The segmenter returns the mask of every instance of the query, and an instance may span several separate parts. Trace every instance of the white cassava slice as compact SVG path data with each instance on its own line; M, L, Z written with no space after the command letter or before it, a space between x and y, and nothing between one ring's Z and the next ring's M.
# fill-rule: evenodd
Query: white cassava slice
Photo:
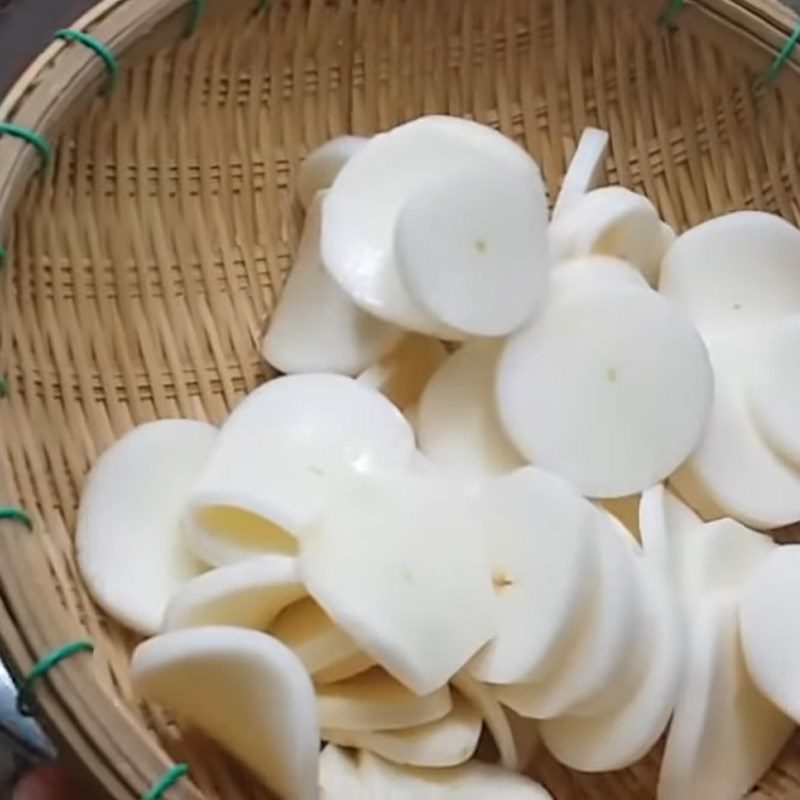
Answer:
M297 190L300 201L304 207L309 208L318 193L329 188L342 168L350 159L361 151L367 142L368 138L348 135L334 137L309 153L299 167L297 179Z
M668 250L663 261L659 291L683 304L698 327L705 331L726 330L738 331L758 326L800 311L800 230L777 216L757 211L738 211L704 222L683 233Z
M213 534L225 535L225 513L218 526L208 517L231 507L248 513L282 529L284 540L313 518L328 499L354 472L368 472L377 468L406 468L415 453L414 433L398 409L379 393L348 377L325 374L292 375L268 382L249 395L234 411L221 430L217 446L190 499L193 525ZM257 545L262 538L257 532L252 536Z
M399 730L426 724L444 718L453 709L453 701L450 689L446 685L427 695L416 695L381 669L375 668L342 682L317 687L317 697L320 723L323 729L332 729L366 731Z
M498 359L503 345L497 341L476 339L463 345L433 375L422 394L416 414L416 428L420 449L433 462L466 477L479 477L507 473L523 464L523 459L511 444L498 419L494 391Z
M661 221L657 211L651 202L643 196L619 186L597 188L583 195L555 218L550 227L550 242L554 260L563 261L591 254L613 256L635 265L652 285L657 285L661 259L675 238L672 229Z
M453 767L466 761L475 753L482 727L482 718L478 711L460 695L456 694L453 699L453 708L444 718L422 725L399 730L379 731L368 731L333 729L322 729L322 739L337 745L368 750L396 764L420 767Z
M447 358L447 351L444 345L438 340L416 334L410 334L403 339L396 348L379 361L368 368L358 376L358 381L370 386L384 394L399 408L405 412L417 403L423 390L430 378Z
M547 719L570 713L575 709L586 708L600 700L628 661L631 648L641 635L642 615L641 604L630 599L637 597L636 554L627 544L604 512L593 508L595 519L594 532L599 552L599 561L587 601L573 625L568 638L555 652L547 673L533 682L495 687L499 700L524 717Z
M657 797L661 800L738 800L750 790L771 765L792 733L793 723L758 691L748 674L741 652L738 629L736 595L730 592L717 592L705 596L693 609L685 673L669 732L662 762Z
M134 652L131 669L134 688L146 700L157 703L199 729L243 762L283 800L318 800L317 772L319 749L319 731L313 686L301 663L291 651L275 639L263 633L239 628L211 626L186 629L164 634L143 643Z
M322 234L322 257L326 268L357 304L375 316L414 331L447 339L462 339L464 334L436 320L411 298L400 275L394 252L394 235L399 211L408 198L436 172L441 173L462 169L467 165L483 160L518 170L521 176L527 174L532 183L541 182L538 169L532 159L514 143L488 128L463 119L431 116L415 120L372 138L359 154L344 166L324 200Z
M746 373L746 393L753 422L764 440L778 456L784 459L796 469L800 469L800 427L797 416L800 405L800 315L782 318L758 334L753 346L753 355Z
M557 289L566 286L580 284L602 285L609 282L639 288L648 289L649 285L641 273L631 264L618 258L604 255L588 255L564 261L556 265L552 272L552 279L553 287Z
M604 711L588 716L565 716L544 721L539 725L543 741L556 758L566 765L585 772L609 771L625 768L643 757L657 741L666 727L677 697L684 660L684 643L675 602L664 577L646 561L642 559L638 568L643 583L642 592L635 597L644 606L644 620L640 635L630 656L631 660L644 662L639 682L625 689L620 682L616 689L624 689Z
M705 517L730 516L759 528L777 528L800 520L800 475L778 456L761 437L754 423L747 403L742 364L748 357L747 345L742 336L723 336L710 337L707 341L715 376L713 403L707 426L694 452L671 478L671 483L686 500Z
M590 191L597 188L605 182L606 178L605 162L608 154L609 140L608 132L597 128L587 127L582 132L575 151L569 164L553 208L552 218L555 219L572 206L579 199Z
M324 269L320 255L321 197L317 197L310 207L296 257L277 305L272 313L261 350L266 361L278 370L287 373L328 372L355 375L390 351L402 337L402 330L367 314L357 306Z
M264 630L283 609L303 597L306 593L299 576L297 558L271 554L211 571L197 577L182 586L169 602L164 619L164 629L169 630L202 625L226 625Z
M436 474L407 472L364 475L354 482L328 505L324 514L301 531L301 572L309 592L327 612L376 662L418 694L426 694L443 686L496 632L496 608L491 579L486 564L482 524L469 496L459 486Z
M406 198L399 211L394 239L395 255L403 281L413 299L432 316L448 326L474 336L503 336L518 328L532 317L543 304L548 281L550 262L547 233L547 204L543 184L531 181L531 174L484 159L452 171L435 171Z
M536 467L524 467L506 476L489 480L481 495L481 510L484 515L489 565L496 597L499 626L496 635L472 660L469 669L476 678L489 683L504 684L530 681L547 672L553 655L566 639L587 601L592 577L595 573L594 524L596 519L591 505L564 480Z
M542 786L530 779L499 767L474 760L462 765L445 769L424 769L397 766L367 751L361 751L358 760L363 796L369 800L462 800L552 800L551 796ZM331 800L346 800L337 797Z
M332 744L327 744L322 750L319 757L319 785L321 792L321 800L367 800L361 792L357 760L353 753Z
M159 630L169 598L182 584L203 570L187 550L182 539L180 518L192 487L203 469L217 441L218 431L212 425L188 420L162 420L135 428L109 448L95 463L84 486L79 509L76 536L77 560L86 585L94 598L109 614L140 633L152 634Z
M451 683L480 713L496 747L500 762L505 768L515 771L521 769L522 763L510 717L494 694L492 687L477 680L467 670L463 670L453 677Z
M315 680L318 674L327 675L330 680L330 671L340 667L344 664L352 664L361 654L360 649L346 633L334 623L326 613L310 598L305 598L285 609L270 626L269 632L293 650L300 659L308 672ZM369 668L373 662L364 655L361 660L363 671Z
M740 600L740 621L743 652L752 680L766 696L796 722L800 719L800 688L796 679L800 665L800 636L797 625L797 612L800 595L800 545L787 545L775 549L758 565L745 584Z
M653 292L610 283L603 285L573 287L555 294L544 313L530 327L510 337L499 363L496 388L500 418L512 442L528 459L569 479L587 496L604 498L634 494L656 484L673 472L690 454L703 433L712 399L712 375L705 346L681 309Z

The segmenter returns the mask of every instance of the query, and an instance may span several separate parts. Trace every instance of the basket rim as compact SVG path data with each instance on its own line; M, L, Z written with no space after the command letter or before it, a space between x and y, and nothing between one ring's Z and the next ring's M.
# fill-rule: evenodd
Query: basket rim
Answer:
M37 688L37 710L50 733L67 754L78 760L108 796L125 800L138 798L173 764L171 759L97 676L88 657L80 657L65 663ZM0 653L17 679L26 673L43 654L83 635L79 620L70 619L53 587L27 580L30 574L49 574L42 540L48 538L45 531L30 532L21 524L8 523L0 536ZM102 89L108 76L104 64L90 51L56 39L28 67L0 102L0 121L13 121L48 137L56 133L79 97ZM734 35L747 39L768 65L800 23L800 15L777 0L689 0L681 12L680 25L705 27L709 31L727 37ZM157 30L167 40L181 38L194 0L103 0L69 26L98 38L117 56L125 55ZM36 151L18 139L3 135L0 139L0 236L38 166ZM200 800L202 794L186 779L170 789L171 796L185 800ZM789 55L783 71L800 77L800 47ZM10 483L0 471L0 505L7 501ZM667 0L648 0L656 15L667 6ZM57 607L62 610L57 619L40 611ZM37 621L35 626L20 626L21 619ZM639 0L627 1L641 9ZM216 0L219 7L231 0Z

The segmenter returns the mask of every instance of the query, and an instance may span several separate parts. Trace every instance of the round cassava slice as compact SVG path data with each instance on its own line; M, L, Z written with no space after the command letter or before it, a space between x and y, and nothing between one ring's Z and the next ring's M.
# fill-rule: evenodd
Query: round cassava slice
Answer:
M421 451L434 463L464 477L476 478L507 473L523 464L523 459L511 444L498 419L494 391L498 359L503 346L501 341L477 339L466 343L448 358L432 377L422 394L416 414L416 429Z
M405 412L410 408L416 405L424 389L431 377L448 357L447 349L440 341L416 334L410 334L404 338L396 348L379 361L368 368L358 376L358 381L379 391L391 400L397 407Z
M764 529L781 527L800 520L800 474L779 458L759 434L749 410L743 376L742 363L748 359L747 343L741 335L722 335L706 338L715 378L713 404L707 426L696 449L671 479L671 483L686 500L705 517L730 516L755 527Z
M690 454L703 433L712 399L712 373L704 344L680 308L651 291L609 283L601 286L575 286L555 294L544 312L532 326L510 337L499 363L496 389L500 418L513 444L530 460L569 479L585 495L598 498L620 497L643 491L671 474Z
M658 212L648 199L623 187L610 186L596 189L583 195L555 218L550 227L550 241L554 262L563 261L592 254L612 256L631 263L640 270L649 283L657 285L660 263L664 254L675 238L673 230L661 221Z
M739 640L736 595L731 592L709 593L695 606L690 627L686 668L668 736L660 773L657 797L661 800L737 800L747 794L773 762L793 732L793 723L758 691L749 676L743 659Z
M587 126L582 133L565 175L553 209L552 216L554 220L570 208L578 200L590 191L597 188L605 182L606 178L605 162L608 154L609 134L603 130Z
M371 316L359 308L329 275L322 265L320 254L321 195L310 206L303 233L293 265L276 307L272 313L261 350L266 361L278 370L287 373L327 372L356 375L391 350L404 334L401 329Z
M363 137L344 135L332 139L311 151L299 167L297 178L297 190L300 201L304 207L309 208L318 193L329 188L342 168L349 160L360 152L369 140Z
M157 703L199 729L243 762L283 800L318 800L317 772L319 749L319 731L313 685L297 657L281 643L263 633L239 628L209 626L170 632L144 642L134 652L130 671L134 687L145 700Z
M192 488L217 442L218 430L206 423L184 420L162 420L135 428L112 446L97 460L86 481L79 509L76 534L77 558L86 586L105 611L129 627L143 634L152 634L159 631L169 599L181 585L202 571L202 567L188 552L181 537L180 517Z
M543 304L549 276L546 199L543 187L532 182L528 173L486 159L449 171L436 171L405 198L398 215L394 236L395 255L404 284L416 303L436 319L455 329L474 336L503 336L518 328L532 317Z
M308 672L315 679L319 673L330 675L331 670L338 668L343 664L351 664L361 653L360 649L342 629L335 625L328 615L311 598L304 598L284 610L271 625L269 632L293 650L300 659ZM359 672L367 670L374 663L364 655L361 660L363 667Z
M453 699L453 708L447 715L439 720L420 726L390 731L366 731L331 729L322 729L322 739L336 745L368 750L393 763L409 766L442 768L456 766L471 758L477 746L482 726L482 718L478 711L460 695L456 694Z
M267 522L261 527L277 529L286 541L318 513L321 508L355 472L367 473L376 468L406 468L416 451L413 431L402 415L384 396L348 377L324 374L286 376L269 382L250 394L235 410L221 430L217 446L190 499L191 524L211 534L225 535L226 513L217 521L208 518L226 509L236 509ZM252 537L256 545L272 540L267 531L256 531Z
M795 469L800 469L800 427L797 423L797 410L800 406L800 316L784 317L756 335L753 345L753 355L746 373L746 392L753 423L764 440L778 456L784 459Z
M747 581L742 592L739 611L743 653L751 676L757 687L779 708L796 722L800 719L800 691L796 679L800 665L800 637L797 633L796 619L800 589L800 545L787 545L777 548L762 560Z
M705 331L726 329L736 331L754 328L783 316L796 314L800 309L800 230L778 216L757 211L737 211L700 224L683 233L669 249L663 261L659 291L684 305L698 327Z
M446 685L427 695L415 695L381 669L375 668L342 682L318 687L317 696L320 723L323 729L332 729L366 731L399 730L422 725L442 719L452 711L453 701L450 689Z
M518 744L512 724L510 716L496 698L490 686L477 680L465 670L463 670L453 677L451 683L479 712L494 742L501 764L506 768L513 771L521 770L523 753L518 749Z
M589 596L591 578L595 573L594 525L596 520L591 505L564 480L536 467L525 467L505 476L489 480L481 495L481 510L484 516L490 572L497 601L499 626L496 635L471 661L469 669L476 678L489 683L504 684L532 681L546 672L552 656L566 639Z
M301 573L310 594L340 626L379 664L418 695L428 694L444 685L497 631L496 602L484 550L484 531L473 499L460 487L439 474L408 472L362 475L332 500L322 515L301 531Z
M542 787L531 779L492 765L473 760L459 766L445 769L426 769L402 767L393 764L367 751L360 751L358 761L363 797L372 800L384 799L401 800L489 800L552 800L550 794ZM330 800L350 800L350 798L335 797Z
M334 278L359 306L375 316L410 330L447 339L462 339L464 334L436 320L411 298L400 275L394 252L394 237L398 214L408 198L434 174L461 170L466 166L482 161L517 170L522 180L526 174L534 187L543 187L536 163L519 147L501 135L476 123L461 119L431 116L415 120L372 138L359 154L348 162L337 177L323 204L322 247L323 262Z
M319 785L322 793L321 800L365 800L360 788L360 780L357 761L353 753L332 744L327 744L322 750L319 757Z
M534 682L494 687L500 701L521 715L530 718L547 719L571 713L575 709L586 708L601 700L630 657L630 649L642 634L642 613L639 602L631 602L638 588L635 567L638 556L622 537L604 512L593 508L595 520L593 531L599 553L596 575L592 579L591 591L565 642L555 651L548 672Z
M552 283L555 290L573 285L603 285L610 282L619 285L626 285L635 288L649 289L649 285L641 273L631 264L618 258L602 255L588 255L564 261L556 265L552 272Z
M197 577L182 586L169 602L164 618L164 630L170 630L205 625L224 625L264 630L283 609L303 597L306 593L299 576L297 558L271 555L213 570Z
M578 770L589 772L617 770L629 766L644 756L657 741L666 727L676 699L683 667L684 644L675 601L663 576L645 559L641 559L637 568L643 584L636 601L643 603L644 623L631 658L643 662L644 670L638 683L616 694L616 701L604 711L590 716L566 716L543 721L539 727L543 741L556 758L566 765Z

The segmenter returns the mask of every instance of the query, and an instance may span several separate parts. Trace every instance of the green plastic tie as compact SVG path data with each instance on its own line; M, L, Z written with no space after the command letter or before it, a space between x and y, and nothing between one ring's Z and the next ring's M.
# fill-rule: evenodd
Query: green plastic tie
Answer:
M17 709L23 716L29 716L33 714L31 692L34 684L49 673L53 668L63 661L79 653L86 652L90 653L94 651L94 644L88 640L77 640L56 649L38 661L24 679L20 685L17 698Z
M205 9L205 0L191 0L191 9L189 21L184 35L186 39L189 38L196 32Z
M161 800L167 790L189 773L189 768L187 764L180 763L172 766L164 775L159 778L153 786L142 798L142 800Z
M52 154L52 146L48 140L40 134L33 130L24 126L9 122L0 122L0 134L5 134L19 138L25 141L36 149L41 159L43 170L46 170L49 166Z
M778 76L789 60L795 48L800 40L800 24L799 22L792 34L787 40L784 46L767 71L761 77L758 82L758 86L766 86L773 82Z
M108 47L103 43L94 37L82 31L74 29L63 29L58 31L54 34L54 38L66 41L79 42L94 52L103 62L108 71L109 79L109 88L113 88L116 83L119 73L119 65L117 59Z
M0 271L4 267L8 260L8 253L5 247L0 244Z
M663 14L659 18L659 25L663 28L671 27L679 13L685 7L686 0L670 0L669 6Z
M273 0L260 0L258 8L258 12L264 12L268 10Z
M0 376L0 398L4 398L8 396L9 392L8 386L7 382L3 376Z
M33 523L31 518L28 513L21 509L14 507L0 507L0 521L12 521L19 522L25 525L29 530L33 528Z

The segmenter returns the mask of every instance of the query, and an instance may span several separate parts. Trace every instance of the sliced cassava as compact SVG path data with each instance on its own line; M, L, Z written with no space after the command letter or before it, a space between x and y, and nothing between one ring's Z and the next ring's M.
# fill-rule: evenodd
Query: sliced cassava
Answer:
M361 475L327 505L325 513L301 531L301 573L310 594L353 639L386 670L418 694L427 694L444 685L496 632L496 602L484 552L484 532L470 496L461 487L437 473L408 472Z
M585 708L600 700L628 661L630 649L641 634L642 615L639 603L630 601L637 596L637 581L635 561L638 557L615 528L604 512L593 508L595 518L594 533L599 553L595 574L591 579L590 593L567 638L555 652L548 671L535 681L494 687L499 700L524 717L547 719L570 713L575 709Z
M552 215L554 220L570 208L578 200L590 191L597 188L605 182L606 178L605 162L608 154L609 140L608 132L596 128L588 127L583 130L566 172L554 206Z
M800 641L796 621L800 583L800 544L780 546L763 559L749 577L742 592L739 610L743 653L750 674L758 689L795 722L800 721L800 689L796 679L800 658Z
M445 718L453 709L453 700L450 690L446 685L427 695L416 695L381 669L375 668L344 681L317 688L317 697L320 723L323 729L366 731L400 730L427 724Z
M300 201L306 208L310 207L316 195L320 192L329 188L342 168L350 159L361 151L367 142L368 138L348 135L343 135L329 140L309 153L299 167L297 179L297 190Z
M558 263L552 271L552 280L554 287L574 285L602 285L609 282L620 285L625 285L635 288L649 289L649 285L646 280L636 268L628 262L609 256L595 254L578 257Z
M357 672L363 672L372 665L373 661L363 654L353 640L331 620L329 616L310 598L305 598L284 609L270 627L269 632L293 650L300 659L308 672L316 682L317 675L323 675L323 680L330 681L332 671L341 671L346 664L345 673L351 670L356 663L364 667Z
M431 377L447 358L447 350L440 341L417 334L409 334L400 342L398 346L379 361L368 368L357 377L359 381L374 388L384 394L399 408L405 412L418 403L421 394Z
M191 524L225 539L226 514L217 522L209 518L225 509L235 509L265 521L265 530L252 532L253 546L268 544L276 527L289 543L298 529L316 516L322 506L355 471L366 472L377 468L406 467L416 450L413 431L397 408L379 393L350 378L325 373L280 377L256 389L236 408L222 428L215 450L190 498Z
M668 250L663 260L659 291L684 305L697 326L706 331L754 329L784 316L796 314L800 309L800 230L779 217L759 211L737 211L700 224L683 233Z
M263 340L261 352L267 362L284 373L328 372L356 375L391 350L402 337L402 330L362 311L338 285L323 267L320 254L321 196L313 201L309 209L298 251L277 305L271 315L267 332Z
M644 756L661 736L668 722L677 697L684 661L684 643L675 601L663 576L643 558L637 567L643 586L635 601L643 603L644 619L640 635L628 657L635 663L641 660L643 668L638 683L627 687L617 680L614 702L601 712L590 715L569 715L543 721L539 726L543 741L556 758L566 765L585 772L612 771L629 766Z
M740 800L769 768L793 732L793 723L759 692L749 676L741 651L739 638L736 594L731 592L715 592L707 595L695 606L690 627L686 668L668 736L660 773L657 797L661 800Z
M283 800L318 800L318 781L319 731L313 685L299 659L279 641L261 632L230 627L208 626L170 632L144 642L134 652L131 667L132 684L142 698L160 705L202 731L243 762Z
M306 593L299 576L297 559L289 556L269 555L213 570L197 577L182 586L172 598L167 608L164 620L164 629L168 630L205 625L226 625L264 630L283 609L303 597Z
M416 413L415 425L421 451L436 464L466 477L478 477L507 473L523 464L522 457L511 444L498 419L494 393L494 387L498 360L503 345L500 341L476 339L465 344L448 358L431 378L422 394Z
M453 699L453 709L443 718L423 725L396 730L382 731L368 731L333 729L323 729L322 736L324 740L337 745L368 750L396 764L409 766L442 768L456 766L471 758L477 746L482 726L482 718L476 708L457 693Z
M518 328L532 317L543 304L548 281L550 263L547 233L547 206L543 183L532 181L532 171L520 172L516 165L507 166L485 158L453 171L436 170L406 197L399 211L394 237L395 255L403 281L413 299L432 316L448 326L472 336L503 336Z
M657 210L647 198L620 186L610 186L595 189L578 198L553 219L550 229L550 240L554 260L563 261L591 254L613 256L635 265L652 285L657 285L661 260L676 236L671 228L661 221Z
M584 495L599 498L619 497L643 491L671 474L690 454L703 434L712 400L712 374L705 346L681 309L652 291L610 283L602 285L572 285L554 293L544 313L528 328L510 337L499 362L496 388L500 419L513 444L530 460L571 480Z
M186 549L181 532L180 520L191 490L205 466L218 439L218 429L205 423L186 420L162 420L137 427L111 446L95 463L84 486L78 516L76 535L77 558L86 586L105 611L129 627L143 634L153 634L160 629L167 603L181 585L202 571L202 567Z
M489 566L497 602L498 630L494 638L470 662L470 671L480 680L497 685L532 681L546 672L553 655L567 638L589 595L591 579L596 569L596 551L593 546L595 517L591 505L564 480L536 467L524 467L506 476L489 480L481 494L481 510L484 515Z
M352 751L343 749L333 744L327 744L322 750L319 757L319 785L321 792L321 800L367 800L361 792L360 780L356 756Z
M410 197L434 175L456 173L477 162L495 163L528 175L532 186L539 188L541 181L536 165L525 152L501 135L476 123L461 119L430 116L418 119L373 137L360 153L344 166L327 195L323 205L322 248L323 262L336 280L357 304L373 315L413 331L446 339L463 339L465 334L436 319L411 297L400 274L394 250L395 231L399 213Z

